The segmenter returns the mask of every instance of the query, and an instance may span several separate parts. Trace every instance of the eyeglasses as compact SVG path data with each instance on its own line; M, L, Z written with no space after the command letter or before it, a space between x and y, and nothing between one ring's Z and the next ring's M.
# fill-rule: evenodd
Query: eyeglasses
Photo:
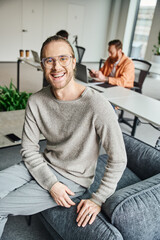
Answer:
M71 60L72 56L66 55L61 55L53 58L52 57L44 58L42 60L43 66L46 68L52 68L53 66L56 62L57 60L61 66L65 66L65 67L69 65Z

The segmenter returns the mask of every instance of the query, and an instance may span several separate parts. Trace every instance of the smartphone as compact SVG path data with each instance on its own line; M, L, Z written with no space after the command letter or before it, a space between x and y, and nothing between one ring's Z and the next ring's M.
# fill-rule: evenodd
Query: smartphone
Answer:
M93 73L91 69L88 68L89 72L92 73Z
M20 142L21 140L18 136L13 133L5 135L10 141L15 142Z

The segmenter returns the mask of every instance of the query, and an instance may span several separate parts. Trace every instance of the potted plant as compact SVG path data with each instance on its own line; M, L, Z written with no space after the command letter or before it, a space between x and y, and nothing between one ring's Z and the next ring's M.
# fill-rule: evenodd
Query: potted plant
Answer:
M5 87L0 86L0 112L3 111L7 111L18 110L25 109L29 96L30 98L31 93L21 92L19 92L12 82L11 80L9 88L5 86Z
M153 45L153 48L152 53L153 51L152 60L153 62L160 63L160 33L159 31L158 40L158 45Z

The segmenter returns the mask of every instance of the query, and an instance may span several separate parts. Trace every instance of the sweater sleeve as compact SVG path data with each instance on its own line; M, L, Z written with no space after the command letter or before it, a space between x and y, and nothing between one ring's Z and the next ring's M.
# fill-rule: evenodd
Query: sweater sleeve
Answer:
M27 168L36 181L38 182L40 186L49 191L53 185L55 183L58 181L56 177L52 172L46 162L43 156L40 152L40 147L38 143L39 143L40 129L39 129L37 124L36 119L33 114L33 111L31 110L30 101L29 101L26 109L25 116L25 120L23 128L22 139L22 147L21 151L22 159L24 162Z
M96 121L96 130L101 140L102 145L104 148L108 156L106 168L105 166L105 172L100 184L100 185L96 193L93 193L91 199L93 201L97 204L101 206L106 200L109 197L113 194L117 186L117 184L121 177L126 166L127 160L125 148L122 134L117 119L117 117L112 107L111 107L108 102L108 107L105 103L105 106L101 108L101 113L99 113L99 116Z

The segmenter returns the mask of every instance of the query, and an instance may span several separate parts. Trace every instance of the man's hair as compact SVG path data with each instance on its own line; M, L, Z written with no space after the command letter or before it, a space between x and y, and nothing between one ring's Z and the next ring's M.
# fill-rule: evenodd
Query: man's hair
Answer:
M120 40L116 39L111 41L108 43L108 46L114 45L115 46L117 50L122 49L122 42Z
M68 39L69 34L68 33L66 30L61 30L59 31L55 34L63 37L67 39Z
M73 49L69 41L66 39L58 35L53 35L55 36L52 36L46 39L42 45L42 47L40 53L40 58L42 61L43 55L43 50L45 46L52 42L63 42L67 43L71 50L72 57L75 58L74 50Z

